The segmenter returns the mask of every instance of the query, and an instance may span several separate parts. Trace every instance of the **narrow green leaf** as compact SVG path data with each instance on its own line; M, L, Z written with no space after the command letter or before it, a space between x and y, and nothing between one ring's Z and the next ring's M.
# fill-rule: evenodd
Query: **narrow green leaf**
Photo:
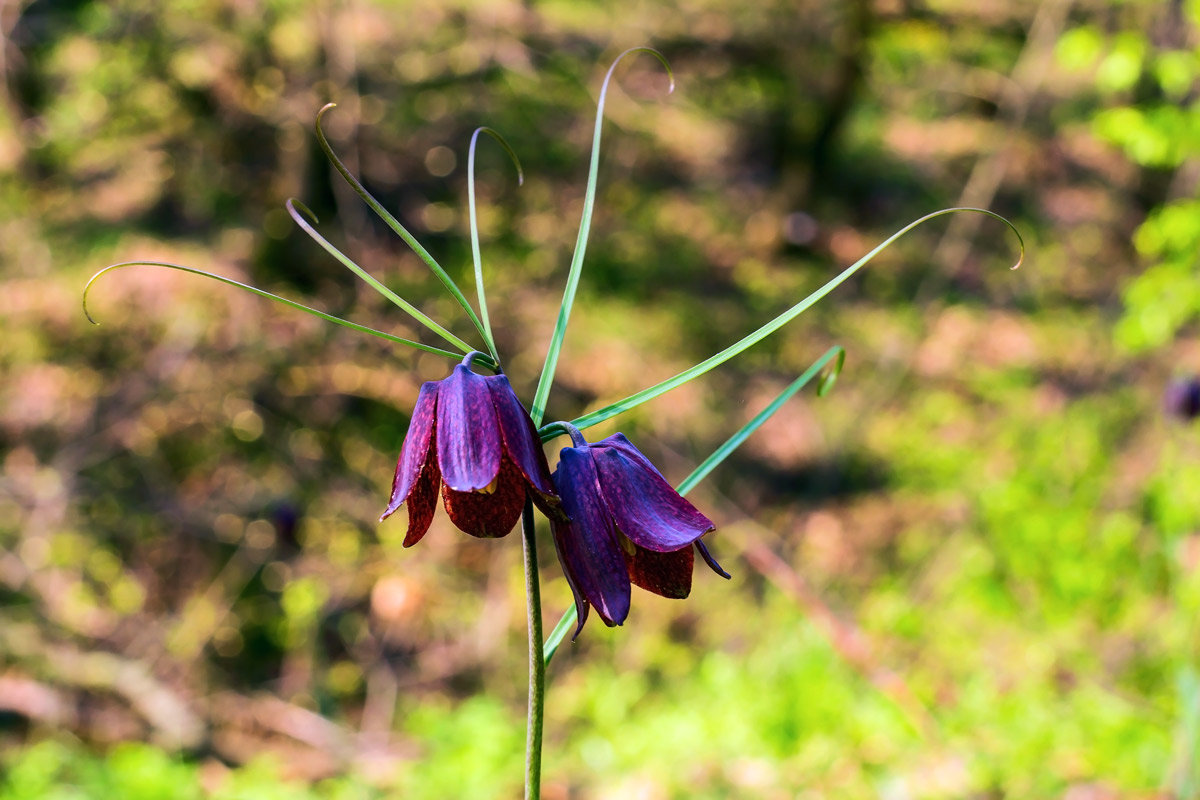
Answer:
M612 63L604 79L598 101L594 130L590 163L582 216L576 243L559 312L531 409L531 416L535 424L539 424L544 416L548 397L553 382L558 360L581 274L594 208L594 201L598 177L599 150L606 97L614 71L624 57L634 53L646 53L652 55L661 62L666 70L670 81L668 94L674 91L674 77L666 58L658 51L648 47L635 47L621 53Z
M487 340L487 335L479 318L455 282L433 257L411 234L408 230L369 193L361 183L348 169L336 154L325 135L321 124L324 114L337 105L329 102L318 112L315 123L315 129L319 144L324 153L343 178L360 197L426 264L439 279L467 314L478 331Z
M582 430L629 410L693 379L705 373L761 341L813 306L899 238L923 223L941 216L958 212L970 212L983 214L1001 221L1016 235L1020 244L1020 257L1012 269L1017 269L1024 260L1024 242L1018 230L1009 220L993 212L984 209L965 207L957 207L940 210L924 216L906 225L819 289L746 337L702 362L660 383L640 391L622 400L573 420L572 424Z
M397 295L368 273L324 238L304 217L310 218L315 223L318 219L302 202L289 198L286 202L286 207L293 220L313 239L324 249L378 292L426 327L466 353L475 349L437 323L414 306Z
M822 378L818 386L818 396L823 396L832 386L844 363L845 351L841 346L833 346L786 388L763 410L720 446L676 487L681 496L685 496L768 420L791 398L832 362L833 364ZM574 628L577 618L577 608L572 604L564 613L546 641L544 647L544 658L547 665L566 636ZM555 422L545 427L556 435L562 430Z
M818 396L824 396L841 370L844 362L845 350L840 346L833 346L796 379L763 410L719 447L676 487L680 495L685 495L701 481L800 390L805 386L833 360L833 366L824 377L818 387Z
M483 126L476 129L471 138L468 155L468 200L472 254L479 309L483 328L483 336L493 358L498 362L499 358L494 342L487 305L483 278L476 209L475 184L475 158L478 136L482 133L486 133L496 140L513 161L518 173L518 185L523 185L523 171L516 153L502 136L490 127Z
M180 271L203 276L250 292L339 325L380 338L426 352L444 356L457 360L461 358L459 354L396 336L343 319L244 283L199 269L165 262L149 261L130 261L110 265L94 274L85 285L82 302L85 315L92 324L99 324L88 311L88 296L93 285L102 275L119 268L131 266L152 266Z
M543 653L543 663L548 665L559 647L566 637L574 627L577 619L577 609L573 603L561 618L545 641Z

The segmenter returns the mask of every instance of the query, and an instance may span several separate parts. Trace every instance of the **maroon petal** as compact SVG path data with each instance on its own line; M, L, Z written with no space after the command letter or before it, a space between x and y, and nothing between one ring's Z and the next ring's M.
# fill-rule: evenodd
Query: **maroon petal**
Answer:
M513 529L523 510L526 496L525 483L517 469L508 458L503 458L492 491L461 492L451 489L447 483L442 486L442 493L446 510L454 524L465 533L481 538L497 538L505 536Z
M618 528L636 545L657 552L673 552L687 547L716 526L672 488L652 464L621 435L617 434L591 446L591 450L603 489L603 497Z
M456 492L474 492L487 488L496 478L500 468L501 444L496 414L485 377L472 372L468 366L459 364L450 376L440 382L437 410L437 457L443 480L450 489Z
M435 458L429 458L419 478L413 487L407 498L408 527L403 544L404 548L411 547L421 540L430 527L437 505L438 489L441 482L441 477Z
M660 553L645 549L628 542L628 546L622 550L631 580L635 584L651 592L667 598L682 599L688 597L691 588L694 558L691 547L668 553Z
M544 452L535 428L529 415L515 395L507 378L502 375L485 377L490 389L505 451L519 469L533 491L530 497L547 516L562 516L561 503L554 490Z
M558 554L576 597L577 609L591 603L608 626L621 625L628 615L630 603L630 582L613 523L603 499L589 448L563 448L553 479L570 522L552 521L551 525Z
M379 520L382 521L398 510L408 497L421 475L426 463L431 461L434 425L440 384L436 382L426 382L421 387L399 457L393 482L390 502Z

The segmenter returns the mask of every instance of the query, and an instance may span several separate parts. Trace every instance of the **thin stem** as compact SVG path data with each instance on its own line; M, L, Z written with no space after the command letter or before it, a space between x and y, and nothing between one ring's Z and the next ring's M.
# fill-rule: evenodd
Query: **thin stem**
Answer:
M540 800L541 758L544 710L545 682L545 664L543 652L543 625L533 509L531 501L527 499L522 517L523 546L526 581L529 646L529 686L527 727L525 800Z

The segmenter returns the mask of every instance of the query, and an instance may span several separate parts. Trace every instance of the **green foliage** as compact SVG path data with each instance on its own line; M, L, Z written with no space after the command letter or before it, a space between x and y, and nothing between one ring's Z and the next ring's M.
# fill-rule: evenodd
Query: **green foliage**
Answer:
M1173 170L1200 157L1200 102L1194 92L1200 73L1200 49L1193 47L1156 48L1143 30L1125 30L1106 36L1093 26L1082 26L1065 33L1056 51L1061 63L1076 70L1094 67L1096 89L1116 101L1097 111L1092 124L1097 137L1121 149L1134 163L1157 170ZM1126 312L1116 329L1117 340L1133 353L1163 347L1200 314L1200 274L1196 257L1200 240L1200 218L1195 200L1169 196L1157 202L1134 235L1134 244L1148 268L1124 289ZM1162 23L1181 26L1176 41L1186 42L1200 24L1191 8L1192 19L1181 18Z
M213 777L206 780L201 773L205 770L150 746L139 744L121 744L102 756L91 754L77 746L48 741L27 749L16 760L10 759L0 780L0 797L4 800L103 800L108 797L129 800L340 800L366 800L382 796L360 783L346 779L327 780L311 786L281 778L278 770L265 760L230 772L214 764L208 770Z
M621 416L620 424L677 483L837 342L850 356L834 393L819 401L802 391L688 495L721 524L712 547L735 580L700 576L686 604L640 595L628 624L562 645L551 666L545 797L1039 797L1195 793L1200 550L1196 429L1163 423L1158 399L1168 374L1195 364L1197 209L1190 180L1197 149L1195 3L1075 5L1053 52L1028 52L1054 4L773 2L748 8L688 0L642 10L599 4L223 2L153 5L129 2L25 3L13 14L0 136L0 328L0 673L1 799L507 797L518 791L525 661L517 542L469 542L439 516L421 554L401 549L403 519L376 524L419 382L444 375L445 363L186 275L134 268L106 276L89 299L100 328L78 314L79 288L100 266L133 257L194 264L401 338L439 344L292 227L282 203L295 195L319 213L328 242L465 343L479 338L464 310L328 168L309 129L325 101L330 145L460 286L472 273L465 166L471 130L493 126L520 156L527 180L518 193L499 148L479 150L478 215L494 342L521 397L533 397L583 207L596 89L611 58L630 44L651 43L669 58L680 85L668 99L655 61L629 58L613 79L586 263L549 406L550 418L577 419L681 372L790 308L917 215L956 203L982 164L1000 172L987 206L1012 218L1032 244L1028 268L1009 274L1011 239L990 221L966 239L949 219L917 229L782 332L698 379ZM556 566L544 570L546 613L567 609L571 595ZM200 716L199 736L182 745L166 736L186 713ZM1124 292L1125 313L1114 329L1112 299ZM750 555L777 555L774 574Z

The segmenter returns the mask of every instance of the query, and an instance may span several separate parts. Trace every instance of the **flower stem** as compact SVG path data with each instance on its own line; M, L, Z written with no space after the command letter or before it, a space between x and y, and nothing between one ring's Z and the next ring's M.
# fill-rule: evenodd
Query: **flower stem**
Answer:
M522 517L523 546L526 581L529 646L529 684L527 730L525 800L540 800L541 758L544 708L545 680L545 666L543 652L543 627L533 509L531 501L527 499Z

